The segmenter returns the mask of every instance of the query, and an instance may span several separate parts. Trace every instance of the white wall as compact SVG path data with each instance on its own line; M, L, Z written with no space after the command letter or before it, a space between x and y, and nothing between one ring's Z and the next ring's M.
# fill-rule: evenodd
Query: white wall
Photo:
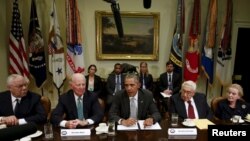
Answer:
M160 12L159 53L159 61L148 61L150 71L154 78L158 78L161 73L165 71L165 64L168 60L175 24L176 14L177 0L152 0L152 4L150 9L143 9L143 0L119 0L121 11L153 12ZM86 67L91 64L96 64L98 68L97 74L104 78L112 71L113 65L117 62L123 63L126 62L138 66L140 61L118 60L110 61L100 61L96 60L96 46L95 11L98 10L102 10L111 11L110 5L102 0L78 0L78 6L80 11L81 21L83 46L85 47L85 51L84 58ZM1 25L0 32L0 53L1 55L0 64L2 64L0 76L1 79L0 84L0 91L6 90L5 83L8 73L8 36L9 36L12 12L12 0L0 0L0 15L1 17L0 21ZM48 40L49 24L49 15L51 4L51 0L36 0L38 16L43 37L46 45ZM249 22L250 18L249 14L250 10L248 6L250 2L249 0L234 0L234 17L233 22ZM28 25L29 27L30 8L31 0L19 0L19 5L24 32L25 41L27 47ZM66 35L65 36L66 29L65 0L56 0L57 10L61 32L65 47L66 45L65 41ZM44 93L52 99L52 106L54 106L57 101L57 92L54 88L50 76L44 86ZM186 15L185 20L186 30L189 30L189 23L191 19L193 0L185 0L185 9ZM208 88L208 96L209 100L215 95L220 95L220 89L221 87L215 78L215 84ZM204 27L208 4L209 0L201 0L202 8L201 18L202 30ZM198 82L198 91L206 93L206 79L202 72ZM226 0L218 0L219 10L219 18L221 18L225 12L225 8ZM35 87L33 80L30 87L33 91L41 93L39 89ZM188 33L186 31L184 41L186 47L188 36L187 38ZM69 88L66 86L60 90L64 91ZM233 39L235 42L236 36L234 33ZM217 24L221 24L221 20L219 20ZM234 52L236 46L232 46Z

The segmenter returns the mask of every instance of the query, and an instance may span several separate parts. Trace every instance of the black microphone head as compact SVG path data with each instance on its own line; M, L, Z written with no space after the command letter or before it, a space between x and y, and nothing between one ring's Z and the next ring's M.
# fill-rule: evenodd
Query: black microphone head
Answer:
M33 123L29 123L22 125L18 125L9 127L2 129L0 129L0 140L2 140L6 141L19 139L34 133L37 131L37 128L35 124Z
M143 2L144 8L149 9L151 6L151 0L143 0Z

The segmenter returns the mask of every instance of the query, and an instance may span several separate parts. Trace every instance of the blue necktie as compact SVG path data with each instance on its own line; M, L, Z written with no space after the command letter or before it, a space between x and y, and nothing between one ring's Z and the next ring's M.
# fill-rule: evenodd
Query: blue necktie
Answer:
M77 108L78 115L78 119L82 120L83 118L84 120L83 109L83 105L81 97L79 95L78 99Z

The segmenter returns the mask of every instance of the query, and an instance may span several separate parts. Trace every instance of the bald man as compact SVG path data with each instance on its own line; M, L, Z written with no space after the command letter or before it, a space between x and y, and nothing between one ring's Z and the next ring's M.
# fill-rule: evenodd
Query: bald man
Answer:
M95 124L98 124L104 116L104 112L99 104L97 95L86 90L86 80L84 75L80 73L76 73L74 74L73 74L69 83L71 88L69 91L63 94L59 97L59 101L55 109L52 113L51 120L52 124L58 126L72 129L73 128ZM81 107L81 109L79 112L79 107Z

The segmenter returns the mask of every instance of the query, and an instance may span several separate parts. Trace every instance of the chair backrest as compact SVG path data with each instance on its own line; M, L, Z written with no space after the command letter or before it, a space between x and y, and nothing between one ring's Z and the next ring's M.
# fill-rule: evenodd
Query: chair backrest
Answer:
M103 111L105 112L105 107L106 105L103 99L99 98L98 99L98 100ZM107 120L107 113L104 113L104 118L103 116L102 122L106 122Z
M46 116L47 114L47 119L49 120L50 119L51 109L51 102L49 98L45 96L41 96L41 102L45 110Z
M225 97L220 96L218 97L214 97L211 101L211 109L214 113L215 112L218 106L218 103L223 100L227 98Z

